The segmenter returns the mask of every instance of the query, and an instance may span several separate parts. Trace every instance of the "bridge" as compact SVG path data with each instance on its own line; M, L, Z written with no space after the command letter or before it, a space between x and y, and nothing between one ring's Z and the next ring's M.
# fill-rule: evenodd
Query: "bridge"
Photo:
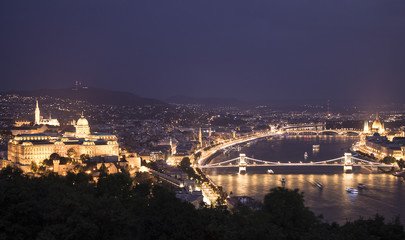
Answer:
M347 134L354 134L359 135L363 132L361 130L352 128L331 129L326 129L326 124L310 124L306 125L291 125L281 128L282 133L292 134L296 134L300 135L307 134L322 135L320 134L330 133L342 135Z
M216 163L198 166L203 169L218 168L224 168L235 167L239 168L239 173L246 173L247 167L256 167L260 166L265 167L276 167L280 166L287 167L312 166L342 166L344 171L352 171L353 167L358 166L364 167L379 168L393 168L394 165L375 162L353 157L351 153L345 153L342 157L326 160L314 162L309 162L305 163L301 162L292 162L285 163L266 161L247 157L242 152L239 157L232 159Z

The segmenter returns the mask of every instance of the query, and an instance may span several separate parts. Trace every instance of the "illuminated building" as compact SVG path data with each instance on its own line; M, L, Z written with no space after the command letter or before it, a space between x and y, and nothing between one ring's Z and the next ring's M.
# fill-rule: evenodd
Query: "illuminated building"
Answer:
M36 104L35 115L35 124L39 125L40 123L41 118L40 114L40 110L38 104L38 100L36 100Z
M87 138L90 133L90 129L88 121L84 118L83 113L81 117L79 120L78 120L75 126L76 131L75 133L75 137L78 138Z
M367 134L368 133L370 133L369 124L369 122L367 121L364 122L364 127L363 132Z
M364 126L363 133L368 134L372 134L377 133L381 135L382 135L385 133L384 124L379 118L378 113L376 115L376 119L373 121L371 129L369 127L369 122L367 121L364 122Z
M372 125L371 131L374 132L381 134L379 135L384 134L385 130L384 127L384 123L379 119L378 112L376 115L376 118Z
M64 135L53 137L44 133L40 134L30 134L18 135L8 142L8 160L13 164L22 168L24 170L28 172L31 162L41 163L45 159L49 158L51 154L56 153L61 156L79 159L82 154L89 155L90 158L99 156L106 157L113 157L118 158L119 150L119 146L115 135L103 133L90 133L90 128L86 119L82 115L75 126L77 131L73 133L68 132Z
M203 147L202 136L202 132L200 127L199 129L199 141L201 149Z
M47 125L56 126L60 126L60 124L58 120L56 119L52 119L50 115L48 119L43 118L40 114L40 110L39 108L38 101L36 101L35 115L35 119L34 123L37 125Z

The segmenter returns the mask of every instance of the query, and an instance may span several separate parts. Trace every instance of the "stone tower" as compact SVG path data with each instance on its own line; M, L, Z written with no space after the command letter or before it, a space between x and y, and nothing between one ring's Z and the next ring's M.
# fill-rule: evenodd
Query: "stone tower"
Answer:
M36 125L40 124L40 112L38 104L38 100L36 100L36 104L35 115L35 124L38 124Z

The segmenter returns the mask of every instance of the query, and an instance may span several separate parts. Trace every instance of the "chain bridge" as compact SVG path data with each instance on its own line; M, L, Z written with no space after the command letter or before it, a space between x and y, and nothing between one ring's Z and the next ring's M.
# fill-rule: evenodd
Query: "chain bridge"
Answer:
M216 163L204 165L200 165L199 168L203 169L218 168L224 168L235 167L239 168L239 173L245 173L248 167L277 167L281 166L285 167L318 166L342 166L343 171L352 171L352 167L358 166L376 168L392 168L395 166L390 164L385 164L377 162L373 162L355 157L353 157L351 153L345 153L344 156L337 158L320 161L312 162L286 162L288 163L274 162L261 160L248 157L242 153L236 158Z

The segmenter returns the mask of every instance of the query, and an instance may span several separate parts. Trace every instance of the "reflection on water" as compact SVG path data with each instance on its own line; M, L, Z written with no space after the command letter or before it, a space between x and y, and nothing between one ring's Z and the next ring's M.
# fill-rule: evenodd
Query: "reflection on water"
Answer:
M224 174L211 175L212 180L223 187L228 192L232 191L234 195L240 196L245 195L252 196L257 199L263 199L270 189L281 185L280 179L284 176L287 180L284 187L293 189L297 188L304 193L305 204L309 207L317 214L322 214L326 220L331 221L343 222L347 219L356 219L360 216L367 217L371 216L377 213L384 215L387 219L392 219L395 215L400 214L402 222L405 222L405 208L401 207L405 200L405 195L402 193L404 185L403 181L391 175L385 174L333 174L329 175L325 174L287 174L283 175L275 174L254 174L239 175L237 172L232 174ZM359 189L359 194L348 194L345 190L346 187L356 187L360 183L366 184L367 188L363 190ZM322 190L312 185L316 181L320 182L325 186Z
M273 169L276 174L266 174L267 168L263 167L248 168L246 175L238 175L237 168L225 169L215 169L207 171L213 181L222 186L228 193L232 191L234 195L249 195L261 201L270 189L281 185L280 179L284 176L287 180L285 186L292 189L297 188L304 193L305 204L317 214L322 214L327 221L343 222L347 219L356 219L360 216L368 217L378 213L390 220L396 215L401 214L401 221L405 223L405 208L401 207L405 201L404 182L394 176L386 174L364 174L359 168L352 173L343 173L342 168L302 167ZM272 161L276 158L282 162L291 161L302 161L303 153L307 151L311 158L320 160L342 156L346 150L358 138L330 137L301 138L297 137L273 141L260 142L247 148L242 149L243 153L254 154L255 158ZM367 188L363 190L359 189L359 194L349 194L345 192L346 187L356 187L360 183L366 184ZM313 156L312 150L305 150L309 147L312 148L312 144L321 144L318 154ZM314 186L313 182L321 182L325 187L321 190ZM212 161L214 162L220 161L226 156L222 155ZM286 158L281 151L287 151ZM237 153L232 153L237 156Z

